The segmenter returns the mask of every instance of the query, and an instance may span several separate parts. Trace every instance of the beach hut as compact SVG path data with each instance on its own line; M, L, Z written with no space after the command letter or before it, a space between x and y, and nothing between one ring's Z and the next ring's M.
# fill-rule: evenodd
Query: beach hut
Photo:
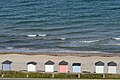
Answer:
M80 73L81 71L81 63L74 63L72 64L73 72L74 73Z
M108 66L108 73L114 73L112 74L116 73L116 71L117 63L116 63L112 61L107 64Z
M104 63L100 61L99 61L95 63L96 69L96 73L104 73Z
M11 65L12 61L7 60L3 62L2 63L2 71L10 71L11 69Z
M59 64L59 71L60 73L64 73L68 72L68 62L67 62L63 60L63 62L62 60Z
M46 62L45 65L45 72L54 72L54 62L53 62L50 60Z
M36 72L36 67L37 63L33 61L29 62L27 64L27 71L30 72Z

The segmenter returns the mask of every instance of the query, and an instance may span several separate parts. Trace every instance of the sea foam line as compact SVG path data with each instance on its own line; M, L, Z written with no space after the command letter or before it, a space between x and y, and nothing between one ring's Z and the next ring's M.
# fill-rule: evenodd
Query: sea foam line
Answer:
M120 38L115 37L111 38L115 40L120 40Z
M116 44L102 44L100 45L111 46L120 46L120 43Z
M30 34L32 35L27 35L27 37L44 37L48 35L46 34Z
M99 40L92 40L90 41L78 41L80 42L87 43L91 43L101 41Z

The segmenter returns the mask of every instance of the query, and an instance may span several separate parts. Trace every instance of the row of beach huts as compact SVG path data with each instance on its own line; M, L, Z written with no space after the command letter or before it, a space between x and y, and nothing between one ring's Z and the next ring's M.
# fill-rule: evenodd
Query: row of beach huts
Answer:
M63 60L64 61L59 62L58 67L58 68L57 72L62 73L68 73L69 72L68 67L68 62L67 62ZM44 71L47 72L55 72L55 68L54 70L55 65L54 64L56 63L50 60L44 63ZM94 66L95 64L95 73L105 73L104 70L105 65L104 62L100 61L96 62L95 62ZM31 62L27 62L26 64L27 70L26 68L27 72L37 72L37 68L36 70L37 66L36 68L37 62L33 61L29 61ZM10 64L13 64L12 61L8 60L6 60L2 62L2 71L11 71L12 69L12 65ZM117 70L117 63L113 62L112 60L111 62L107 63L108 69L108 73L111 73L115 74ZM80 63L72 63L71 67L72 65L72 72L75 73L82 73L81 68L82 64Z

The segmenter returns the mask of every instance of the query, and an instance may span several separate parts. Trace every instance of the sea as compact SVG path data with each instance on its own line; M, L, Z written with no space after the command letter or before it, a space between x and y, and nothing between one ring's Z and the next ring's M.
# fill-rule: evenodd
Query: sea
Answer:
M0 52L69 52L73 53L86 52L102 52L119 53L120 51L120 0L0 0Z

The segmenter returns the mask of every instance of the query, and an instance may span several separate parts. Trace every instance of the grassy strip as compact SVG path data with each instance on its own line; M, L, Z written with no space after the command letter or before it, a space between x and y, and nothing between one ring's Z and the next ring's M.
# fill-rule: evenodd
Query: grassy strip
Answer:
M78 75L76 74L71 74L59 73L60 74L55 74L54 77L55 78L68 79L77 79L78 77Z
M3 76L4 78L26 78L26 73L23 73L23 72L17 72L17 71L4 71L4 72L2 72L5 75ZM2 75L1 73L0 75ZM2 77L2 76L1 77Z
M103 79L103 74L81 74L80 77L81 75L81 79Z
M105 78L108 79L120 79L120 74L105 74Z
M5 72L0 71L0 77L3 78L53 78L52 74L53 75L52 73L45 73L31 72L30 73L17 71L3 71ZM104 74L105 78L103 76L103 74L80 74L80 78L82 79L120 79L120 74ZM54 78L61 79L78 79L78 74L68 73L55 73L54 76Z
M35 72L37 73L30 72L32 73L28 73L28 78L51 78L52 76L52 74L48 73L39 73Z

